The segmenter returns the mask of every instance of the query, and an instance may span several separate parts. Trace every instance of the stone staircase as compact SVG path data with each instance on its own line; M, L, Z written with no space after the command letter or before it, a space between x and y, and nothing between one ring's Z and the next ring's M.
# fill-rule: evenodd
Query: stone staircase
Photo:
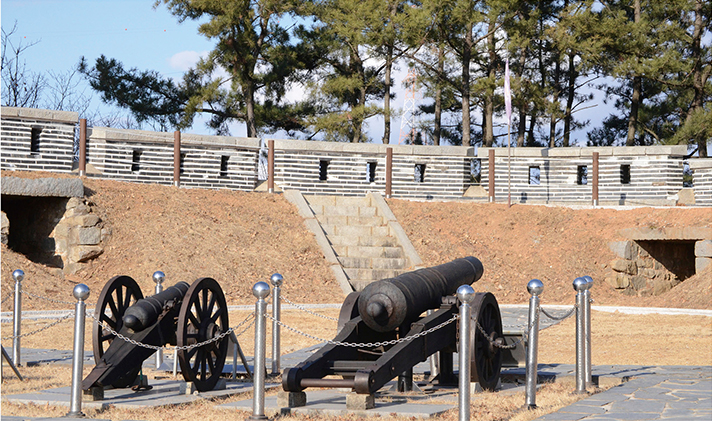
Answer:
M379 213L379 209L371 203L371 197L305 196L307 202L314 213L328 239L354 290L361 290L372 281L394 277L410 268L409 264L397 239L392 233L387 220Z
M289 195L292 201L303 201L299 212L308 219L306 223L315 234L328 260L337 262L343 278L341 285L345 292L362 290L365 286L374 281L394 277L404 272L414 270L422 263L415 250L380 194L370 194L365 197L326 196L318 195L302 195L292 191ZM332 270L339 272L333 265Z

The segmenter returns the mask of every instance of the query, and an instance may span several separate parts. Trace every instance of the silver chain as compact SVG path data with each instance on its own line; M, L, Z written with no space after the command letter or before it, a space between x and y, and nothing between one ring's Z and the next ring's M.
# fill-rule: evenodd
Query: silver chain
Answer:
M565 315L561 316L555 316L549 313L542 307L540 310L544 315L550 319L557 321L562 321L572 316L575 311L576 311L577 307L575 304Z
M14 291L11 290L7 295L0 303L0 305L3 304L10 298L14 295Z
M73 316L75 312L73 311L65 315L54 322L44 326L41 328L31 332L26 333L16 336L3 337L2 340L6 340L25 337L33 335L39 333L52 327L68 319Z
M50 302L61 304L68 304L73 306L77 303L75 302L71 302L67 301L57 300L45 297L25 291L24 289L21 289L21 293L27 295L31 297L36 298Z
M298 309L307 313L320 317L324 319L338 322L338 319L313 312L300 305L293 302L284 296L280 295L280 298L290 304L294 306Z
M432 328L414 335L388 341L372 343L349 343L323 339L300 331L285 324L269 315L265 315L266 319L270 319L286 329L321 343L325 343L333 345L357 348L374 348L382 346L393 345L404 342L407 342L431 333L455 321L460 317L456 313L452 318Z
M573 315L574 314L576 309L579 308L575 304L572 309L568 311L566 315L564 317L557 319L553 319L557 321L556 322L552 324L545 327L539 329L539 331L541 331L557 325ZM546 316L551 318L542 308L541 310Z
M103 322L102 322L94 315L91 316L101 327L118 338L136 346L154 350L159 350L164 349L170 351L178 351L189 350L194 348L201 347L220 340L229 335L239 328L252 318L254 324L254 311L243 321L233 328L230 328L224 332L206 341L191 345L170 347L156 346L145 344L127 337L117 332ZM248 328L236 335L236 337L242 335Z

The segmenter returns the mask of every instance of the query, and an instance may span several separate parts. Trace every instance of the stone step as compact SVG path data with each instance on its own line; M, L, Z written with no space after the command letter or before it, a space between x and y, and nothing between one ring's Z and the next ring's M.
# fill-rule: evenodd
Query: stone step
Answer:
M328 239L333 246L344 246L351 247L355 246L374 247L395 247L399 246L395 237L389 236L358 236L356 237L352 236L330 235L329 234Z
M338 257L338 259L344 268L369 269L405 269L408 260L399 258L381 258L359 257Z
M332 207L337 206L353 206L360 207L358 206L371 207L371 200L367 197L353 197L331 196L307 195L304 196L309 205L326 206Z
M368 279L375 280L379 280L383 279L392 278L400 274L405 272L405 270L389 269L371 269L349 268L344 268L344 271L349 279L368 280Z
M388 247L366 246L332 246L338 256L351 257L365 257L388 258L403 258L404 254L401 247Z
M328 215L320 214L315 217L322 225L357 225L380 226L385 225L383 217L377 216L358 216L336 215Z
M349 281L355 291L361 291L368 285L373 282L376 282L373 280L367 280L358 279L354 280Z
M368 206L342 206L320 205L310 205L311 208L315 215L355 216L360 217L370 217L379 216L377 208Z
M328 237L334 236L357 237L387 237L391 235L390 228L386 226L349 225L322 225L322 228Z

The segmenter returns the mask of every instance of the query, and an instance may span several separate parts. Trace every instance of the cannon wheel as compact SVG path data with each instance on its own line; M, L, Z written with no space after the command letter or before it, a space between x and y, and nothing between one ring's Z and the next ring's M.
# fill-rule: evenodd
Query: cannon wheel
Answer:
M108 281L99 296L94 316L118 333L124 324L122 318L127 308L143 297L142 291L134 279L128 276L115 276ZM95 362L99 363L104 353L116 336L103 328L96 322L93 327L93 351ZM141 367L140 365L112 384L115 388L122 388L131 385L137 377Z
M213 278L200 278L193 283L186 294L179 313L177 325L177 343L179 347L192 345L209 340L229 329L227 306L223 292L218 283ZM227 354L229 335L217 341L201 347L178 351L178 357L183 375L186 381L193 382L199 391L208 391L213 389L222 373Z
M477 293L472 304L472 320L471 341L470 345L472 350L471 359L471 382L478 382L484 390L493 391L497 385L502 364L502 356L501 349L493 345L492 342L503 343L503 334L500 310L495 297L490 293ZM478 323L487 334L487 338L478 327Z

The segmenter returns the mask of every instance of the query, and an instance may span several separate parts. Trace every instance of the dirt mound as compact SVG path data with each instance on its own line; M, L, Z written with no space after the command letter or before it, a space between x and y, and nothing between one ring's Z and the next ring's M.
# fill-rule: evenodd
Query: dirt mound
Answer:
M180 281L191 282L199 277L213 277L222 285L229 304L254 304L251 288L256 281L268 281L271 273L278 272L285 277L284 294L293 301L311 303L340 303L344 298L313 236L305 227L295 208L280 195L219 190L179 189L168 186L126 183L84 178L88 198L112 232L104 253L75 275L63 277L60 270L35 264L4 246L2 250L2 298L8 297L12 290L12 270L19 268L26 272L24 287L27 292L73 303L72 286L80 282L88 284L93 294L88 301L93 302L110 277L122 274L135 278L145 294L151 294L155 285L150 277L155 270L166 272L168 286ZM614 257L607 245L609 241L620 240L619 229L640 226L659 227L712 225L712 214L708 209L680 208L619 210L605 209L576 210L558 207L460 203L430 203L389 200L390 205L427 266L443 263L462 256L473 255L483 260L486 275L474 286L477 291L492 291L502 303L527 303L526 283L533 278L541 279L545 285L542 304L573 304L574 294L571 284L576 276L590 275L597 281L592 294L597 304L702 308L712 308L712 273L708 271L686 281L661 297L629 297L605 284L603 280ZM66 303L55 303L23 297L23 307L29 309L68 308ZM58 175L46 173L3 172L2 176L53 177ZM11 309L13 300L7 299L2 306L3 312Z

